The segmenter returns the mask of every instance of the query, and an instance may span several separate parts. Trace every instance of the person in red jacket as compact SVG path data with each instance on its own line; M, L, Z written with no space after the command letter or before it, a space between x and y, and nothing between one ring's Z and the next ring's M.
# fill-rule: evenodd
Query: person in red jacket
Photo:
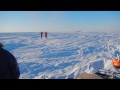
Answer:
M47 32L44 32L46 39L47 37Z

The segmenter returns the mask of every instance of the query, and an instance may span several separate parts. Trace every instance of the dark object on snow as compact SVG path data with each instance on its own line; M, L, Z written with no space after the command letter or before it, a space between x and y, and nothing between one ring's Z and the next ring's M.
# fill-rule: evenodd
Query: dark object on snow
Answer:
M110 79L110 75L103 74L99 72L96 72L95 74L105 79Z
M17 63L16 58L8 51L0 47L0 79L19 79L20 74L19 67Z
M70 79L74 79L72 78L67 78Z
M104 69L102 69L100 68L98 72L94 73L97 75L105 79L120 79L120 73L119 73L112 71Z

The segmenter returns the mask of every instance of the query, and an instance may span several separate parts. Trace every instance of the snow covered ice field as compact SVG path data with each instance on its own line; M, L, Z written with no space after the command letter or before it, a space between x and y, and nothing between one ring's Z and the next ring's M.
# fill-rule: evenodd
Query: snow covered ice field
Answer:
M0 42L4 44L4 48L11 52L16 58L20 68L20 79L44 79L45 77L46 76L52 79L60 79L75 78L80 74L84 72L91 73L97 72L99 68L103 68L117 72L120 72L119 70L114 68L112 64L112 60L116 55L116 53L119 53L120 45L120 33L118 32L107 33L101 32L73 32L69 33L65 32L48 32L48 39L45 38L41 39L40 34L39 32L27 32L19 33L21 32L17 33L1 33L0 36Z

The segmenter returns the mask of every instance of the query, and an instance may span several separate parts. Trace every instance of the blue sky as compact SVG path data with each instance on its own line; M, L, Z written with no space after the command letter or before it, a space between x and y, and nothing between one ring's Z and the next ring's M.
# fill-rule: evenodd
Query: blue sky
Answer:
M102 31L109 32L120 31L120 11L0 11L0 32L39 32L43 31L54 32L73 32L81 30L81 31L86 32L104 32Z

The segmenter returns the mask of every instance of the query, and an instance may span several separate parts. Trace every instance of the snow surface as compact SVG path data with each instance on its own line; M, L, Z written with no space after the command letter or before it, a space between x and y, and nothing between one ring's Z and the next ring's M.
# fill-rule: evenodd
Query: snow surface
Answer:
M47 40L44 36L42 40L39 32L27 32L22 33L18 32L20 33L1 33L0 36L0 42L4 44L4 48L11 52L16 58L20 68L21 76L20 74L20 79L43 79L49 77L47 78L56 79L60 79L75 78L80 74L84 72L91 73L97 72L99 68L103 68L109 70L115 71L116 72L120 72L120 70L114 68L112 64L112 59L117 56L116 55L120 53L120 33L118 32L107 33L101 32L73 32L69 33L57 32L48 32L48 38Z

